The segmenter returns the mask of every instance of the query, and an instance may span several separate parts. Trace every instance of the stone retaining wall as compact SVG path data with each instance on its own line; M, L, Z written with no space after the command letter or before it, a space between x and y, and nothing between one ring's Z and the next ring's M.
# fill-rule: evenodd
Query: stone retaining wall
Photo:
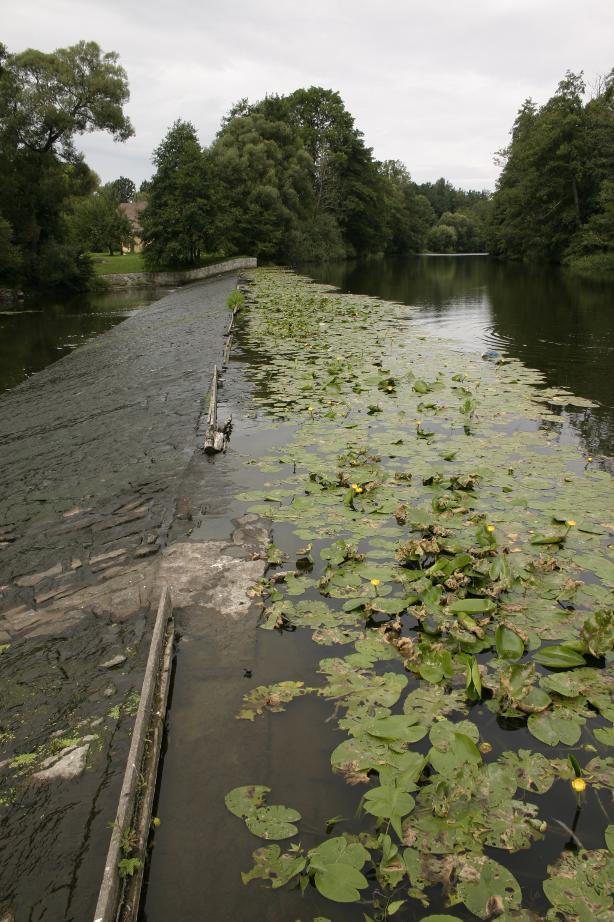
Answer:
M100 276L105 282L107 286L113 289L120 288L159 286L162 287L178 287L191 282L201 280L224 273L257 267L257 259L253 257L237 257L208 266L191 270L112 274Z

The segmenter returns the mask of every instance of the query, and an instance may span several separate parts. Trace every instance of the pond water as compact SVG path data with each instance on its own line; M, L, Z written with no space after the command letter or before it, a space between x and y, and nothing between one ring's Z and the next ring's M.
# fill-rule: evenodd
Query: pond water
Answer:
M371 295L415 306L420 312L413 322L458 342L461 348L473 351L495 349L542 372L547 386L567 388L575 394L600 403L599 408L567 414L569 425L582 440L590 454L614 455L614 291L611 282L584 278L553 267L499 263L484 256L415 256L305 266L302 271L318 281L334 285L345 291Z
M451 912L454 920L494 918L490 888L505 879L506 919L537 922L556 901L560 861L578 870L583 846L604 860L605 791L613 782L602 753L609 696L599 699L594 690L612 679L600 656L591 654L583 671L560 673L535 657L543 642L575 640L590 612L612 593L614 570L607 559L612 525L600 524L611 503L611 483L571 437L565 444L557 429L563 408L547 409L536 375L515 362L496 367L479 360L478 337L463 344L468 355L423 332L431 300L419 314L358 298L342 298L281 273L261 272L253 284L256 302L241 315L221 395L220 415L234 417L231 447L199 476L198 514L186 524L190 541L224 538L240 514L265 517L274 543L262 589L265 609L258 628L246 617L222 620L214 603L196 613L177 610L178 646L161 776L155 810L162 823L154 834L142 922L206 918L252 922L350 922L395 916L402 922L423 922L430 913ZM347 901L328 896L313 873L280 887L276 848L311 862L310 850L347 835L360 835L374 857ZM251 784L270 787L270 802L299 811L297 839L252 829L223 805L226 794ZM392 797L403 785L417 797L403 834L403 870L388 851L390 806L366 808L367 797ZM417 734L408 755L394 727L427 723ZM496 647L495 625L515 633L516 653ZM586 794L576 797L571 754L588 778ZM480 693L467 686L467 654L484 682ZM447 616L456 593L457 612L474 610L481 625ZM416 790L407 779L423 757L431 760ZM595 709L564 684L585 681ZM434 562L461 568L444 586ZM497 622L476 613L496 610L489 594L502 601ZM487 860L484 892L470 888ZM442 739L451 729L443 714L459 729L454 747ZM398 569L403 554L417 554L416 562ZM546 716L542 686L554 692ZM550 732L550 721L561 718L560 737ZM417 535L434 537L417 552ZM451 754L449 766L432 748ZM278 683L303 684L295 693Z
M15 305L0 304L0 393L15 386L28 377L122 321L131 312L157 300L168 292L162 289L144 289L136 291L115 291L95 293L41 295L31 296Z

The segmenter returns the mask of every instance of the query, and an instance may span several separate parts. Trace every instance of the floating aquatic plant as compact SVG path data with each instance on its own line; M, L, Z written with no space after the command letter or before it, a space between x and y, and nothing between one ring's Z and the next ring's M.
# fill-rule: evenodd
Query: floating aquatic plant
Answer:
M262 592L266 607L260 628L269 631L309 631L315 643L332 649L318 664L319 683L293 675L247 692L239 717L267 722L299 696L313 695L326 704L343 737L330 755L331 770L355 787L359 831L326 838L309 850L298 839L283 852L277 844L257 849L245 882L257 879L279 886L312 885L331 902L372 902L365 919L384 919L409 906L415 918L428 908L437 885L451 910L461 904L478 919L535 920L535 903L506 865L507 854L531 849L550 832L552 818L540 808L540 798L559 783L582 802L614 784L613 729L614 566L608 546L614 527L604 511L612 494L610 476L592 469L574 446L564 445L540 428L544 401L581 405L573 396L539 390L539 375L514 361L490 365L413 334L395 305L336 292L281 270L258 270L252 284L253 303L245 316L241 347L259 352L267 360L248 369L263 424L288 428L278 447L257 462L267 485L242 496L247 509L270 520L278 547L271 546ZM546 919L607 920L610 909L614 833L604 822L605 847L565 853L549 869L544 885ZM301 817L289 808L263 806L267 788L253 786L232 791L226 805L262 838L299 837ZM529 731L517 736L492 729L491 714L501 723ZM287 535L310 546L299 557ZM430 922L455 920L455 915L423 915ZM275 569L294 558L294 570ZM540 751L524 748L531 737Z

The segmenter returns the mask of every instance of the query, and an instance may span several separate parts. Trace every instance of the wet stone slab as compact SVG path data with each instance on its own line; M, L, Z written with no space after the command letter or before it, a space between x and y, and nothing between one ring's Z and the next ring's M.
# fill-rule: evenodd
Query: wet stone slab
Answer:
M226 298L237 282L234 275L176 291L0 397L0 919L64 922L92 918L134 719L159 588L159 565L176 515L185 471L199 444L198 427L214 363L220 360L228 317Z

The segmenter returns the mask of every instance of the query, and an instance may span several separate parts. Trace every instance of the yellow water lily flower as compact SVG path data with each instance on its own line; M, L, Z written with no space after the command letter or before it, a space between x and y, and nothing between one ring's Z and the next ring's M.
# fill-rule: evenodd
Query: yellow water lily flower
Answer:
M566 521L566 525L569 527L573 527L576 526L576 521L572 519Z
M584 779L580 777L576 777L571 781L571 785L574 791L578 793L585 791L587 784Z
M493 525L487 525L486 527L486 531L489 533L493 533L495 530L495 526Z
M362 487L355 483L351 484L351 489L353 489L355 493L359 494L363 492L363 487Z
M379 586L381 582L380 579L374 578L370 580L372 586L373 585L375 587Z

